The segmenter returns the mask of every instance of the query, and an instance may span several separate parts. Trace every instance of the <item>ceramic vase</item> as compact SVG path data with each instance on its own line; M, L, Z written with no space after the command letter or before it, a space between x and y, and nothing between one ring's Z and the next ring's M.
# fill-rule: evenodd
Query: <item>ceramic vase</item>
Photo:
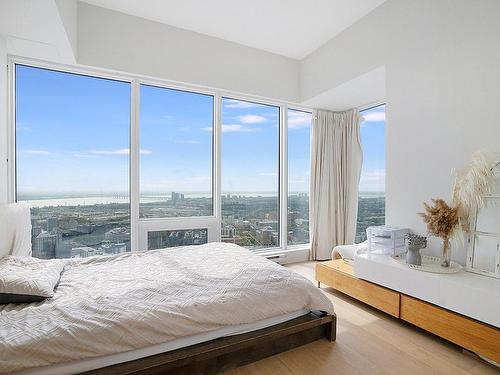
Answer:
M406 261L407 264L417 265L420 266L421 264L421 259L420 248L418 247L407 246Z

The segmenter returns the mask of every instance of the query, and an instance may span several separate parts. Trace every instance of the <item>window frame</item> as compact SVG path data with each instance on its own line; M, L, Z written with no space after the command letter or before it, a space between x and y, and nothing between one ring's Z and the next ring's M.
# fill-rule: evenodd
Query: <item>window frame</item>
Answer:
M277 246L252 250L255 252L268 252L271 250L278 249L282 250L287 248L286 238L287 224L286 219L287 201L283 202L283 188L286 187L283 183L283 174L285 174L286 163L283 158L283 153L286 146L284 142L286 142L286 134L283 134L283 130L287 123L285 119L287 115L284 111L288 112L288 108L287 104L274 104L270 102L259 101L250 99L244 99L240 96L230 95L225 94L220 96L221 105L220 109L221 117L221 125L222 123L222 103L223 99L248 102L260 105L270 106L278 109L278 131L277 129L278 142L277 169L278 175L277 179L278 185L277 197L278 205L277 204L279 222L278 224L279 242ZM221 201L222 187L222 172L220 175L220 186L219 196ZM222 152L222 131L220 131L220 152ZM222 212L220 206L220 224L222 230ZM283 221L283 213L285 210L285 221ZM220 159L221 165L222 167L222 159ZM286 237L282 237L284 233Z
M222 216L221 211L221 176L222 118L222 97L278 107L279 111L278 152L278 173L279 229L280 241L278 246L256 250L257 253L268 253L311 249L309 244L287 245L288 169L287 136L288 132L288 109L312 113L313 109L299 104L231 91L136 74L82 65L68 65L15 56L8 56L7 109L8 122L7 137L7 187L9 204L17 201L16 137L15 98L15 66L19 65L124 82L131 84L130 107L130 123L129 188L131 243L131 252L147 249L147 232L154 230L194 229L202 227L209 228L208 242L220 241ZM139 218L140 182L140 85L151 86L213 96L212 179L213 215L196 217L146 218Z
M138 175L138 183L139 205L140 205L140 145L140 92L141 86L148 86L160 89L163 89L179 91L185 93L190 93L210 96L213 98L212 119L212 147L211 184L212 192L211 190L212 198L212 215L204 216L182 217L149 218L140 218L140 212L138 211L139 221L144 222L162 220L176 220L194 218L204 218L208 220L218 217L217 214L215 198L216 180L217 178L215 168L217 151L216 148L216 137L219 136L216 132L216 128L217 114L216 116L217 99L216 94L206 91L196 90L198 91L176 88L164 84L160 85L156 84L151 84L140 81L138 85L136 94L138 99L137 104L137 130L138 132L136 138L138 143L139 157L137 169ZM189 229L197 229L195 228L186 228ZM138 205L138 210L141 209Z

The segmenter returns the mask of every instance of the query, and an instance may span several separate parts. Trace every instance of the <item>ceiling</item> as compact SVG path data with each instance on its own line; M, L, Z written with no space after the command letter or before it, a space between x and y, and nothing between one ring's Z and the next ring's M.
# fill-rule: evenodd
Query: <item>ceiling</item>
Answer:
M189 30L296 59L302 59L339 33L367 14L386 0L209 0L80 0L87 3Z
M380 104L380 101L386 97L385 84L385 65L339 85L316 96L303 102L304 105L314 108L319 108L337 111L343 111L352 108L375 104Z

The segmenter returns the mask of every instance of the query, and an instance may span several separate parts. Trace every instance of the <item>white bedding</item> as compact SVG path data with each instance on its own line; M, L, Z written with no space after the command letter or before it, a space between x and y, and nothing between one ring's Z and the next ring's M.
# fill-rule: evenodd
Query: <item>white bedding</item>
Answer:
M234 325L248 324L305 309L333 312L333 305L311 282L299 275L236 245L216 243L206 245L160 250L109 257L94 257L81 260L68 260L53 298L40 303L25 305L6 305L0 308L0 372L7 372L129 351Z

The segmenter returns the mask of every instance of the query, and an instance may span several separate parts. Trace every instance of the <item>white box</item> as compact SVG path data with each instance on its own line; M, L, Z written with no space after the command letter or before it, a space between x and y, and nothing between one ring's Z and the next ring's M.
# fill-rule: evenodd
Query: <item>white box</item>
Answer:
M368 251L369 253L380 254L395 256L405 253L405 237L409 230L408 228L402 228L386 226L373 226L367 228Z

